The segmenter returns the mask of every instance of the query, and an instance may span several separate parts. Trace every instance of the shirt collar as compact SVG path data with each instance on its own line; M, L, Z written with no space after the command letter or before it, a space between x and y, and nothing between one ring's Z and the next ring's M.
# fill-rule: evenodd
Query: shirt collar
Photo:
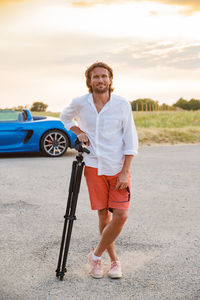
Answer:
M92 93L89 93L88 96L88 101L92 106L95 110L96 112L96 108L94 104L93 97ZM110 97L110 99L106 104L102 110L104 111L106 109L111 105L112 100L113 96L111 92Z

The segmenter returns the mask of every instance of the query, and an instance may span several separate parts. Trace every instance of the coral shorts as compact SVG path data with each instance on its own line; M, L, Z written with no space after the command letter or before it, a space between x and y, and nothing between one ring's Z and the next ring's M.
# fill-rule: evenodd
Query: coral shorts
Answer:
M100 210L106 208L112 212L114 208L127 210L129 208L130 200L131 180L131 176L129 172L129 180L128 187L124 189L114 189L116 185L117 180L119 173L113 176L99 175L97 173L97 168L93 168L91 167L85 166L84 173L86 180L88 188L90 199L91 206L92 210Z

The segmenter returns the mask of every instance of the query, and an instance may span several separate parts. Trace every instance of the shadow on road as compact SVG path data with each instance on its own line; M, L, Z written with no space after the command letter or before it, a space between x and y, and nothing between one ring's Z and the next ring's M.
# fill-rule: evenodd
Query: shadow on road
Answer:
M36 152L18 153L0 153L0 159L8 159L25 158L39 158L37 157L43 158L56 159L60 159L64 157L72 157L76 155L76 151L73 149L69 149L65 154L60 157L51 157L45 156L40 153Z

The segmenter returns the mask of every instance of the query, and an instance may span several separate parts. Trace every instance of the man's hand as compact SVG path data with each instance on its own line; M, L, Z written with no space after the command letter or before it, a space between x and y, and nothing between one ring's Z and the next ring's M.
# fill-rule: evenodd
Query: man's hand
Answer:
M77 135L77 137L79 141L84 143L89 146L90 145L88 137L86 134L87 133L82 132L81 133Z
M75 126L74 126L70 128L77 136L77 137L79 141L85 143L88 147L90 144L89 140L85 132L82 131L79 127Z
M117 183L116 184L115 189L123 189L128 187L129 177L130 168L133 157L133 155L125 155L124 163L121 171L117 179Z
M127 188L128 184L128 178L129 180L128 175L128 173L125 173L121 172L118 177L117 180L116 187L115 185L115 190L118 189L122 189Z

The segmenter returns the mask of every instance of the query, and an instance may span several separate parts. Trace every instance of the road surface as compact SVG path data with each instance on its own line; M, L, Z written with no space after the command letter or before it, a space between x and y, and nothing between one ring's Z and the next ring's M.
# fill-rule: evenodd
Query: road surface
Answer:
M105 277L99 280L91 278L88 274L88 253L96 244L99 238L97 218L96 212L90 210L86 184L83 176L76 215L78 219L74 223L66 274L63 282L58 281L55 275L63 225L63 217L66 205L68 192L68 183L71 172L71 165L76 151L71 150L61 158L48 158L37 155L0 155L0 282L0 299L4 300L21 299L27 300L46 299L116 299L136 299L140 300L175 299L195 300L200 299L200 237L199 233L200 223L200 182L199 178L200 164L200 144L195 145L163 146L142 147L132 166L132 176L133 190L130 209L129 218L120 236L116 242L116 247L121 260L124 277L120 280L111 280L106 275L109 265L108 253L103 254L102 260L104 265Z

